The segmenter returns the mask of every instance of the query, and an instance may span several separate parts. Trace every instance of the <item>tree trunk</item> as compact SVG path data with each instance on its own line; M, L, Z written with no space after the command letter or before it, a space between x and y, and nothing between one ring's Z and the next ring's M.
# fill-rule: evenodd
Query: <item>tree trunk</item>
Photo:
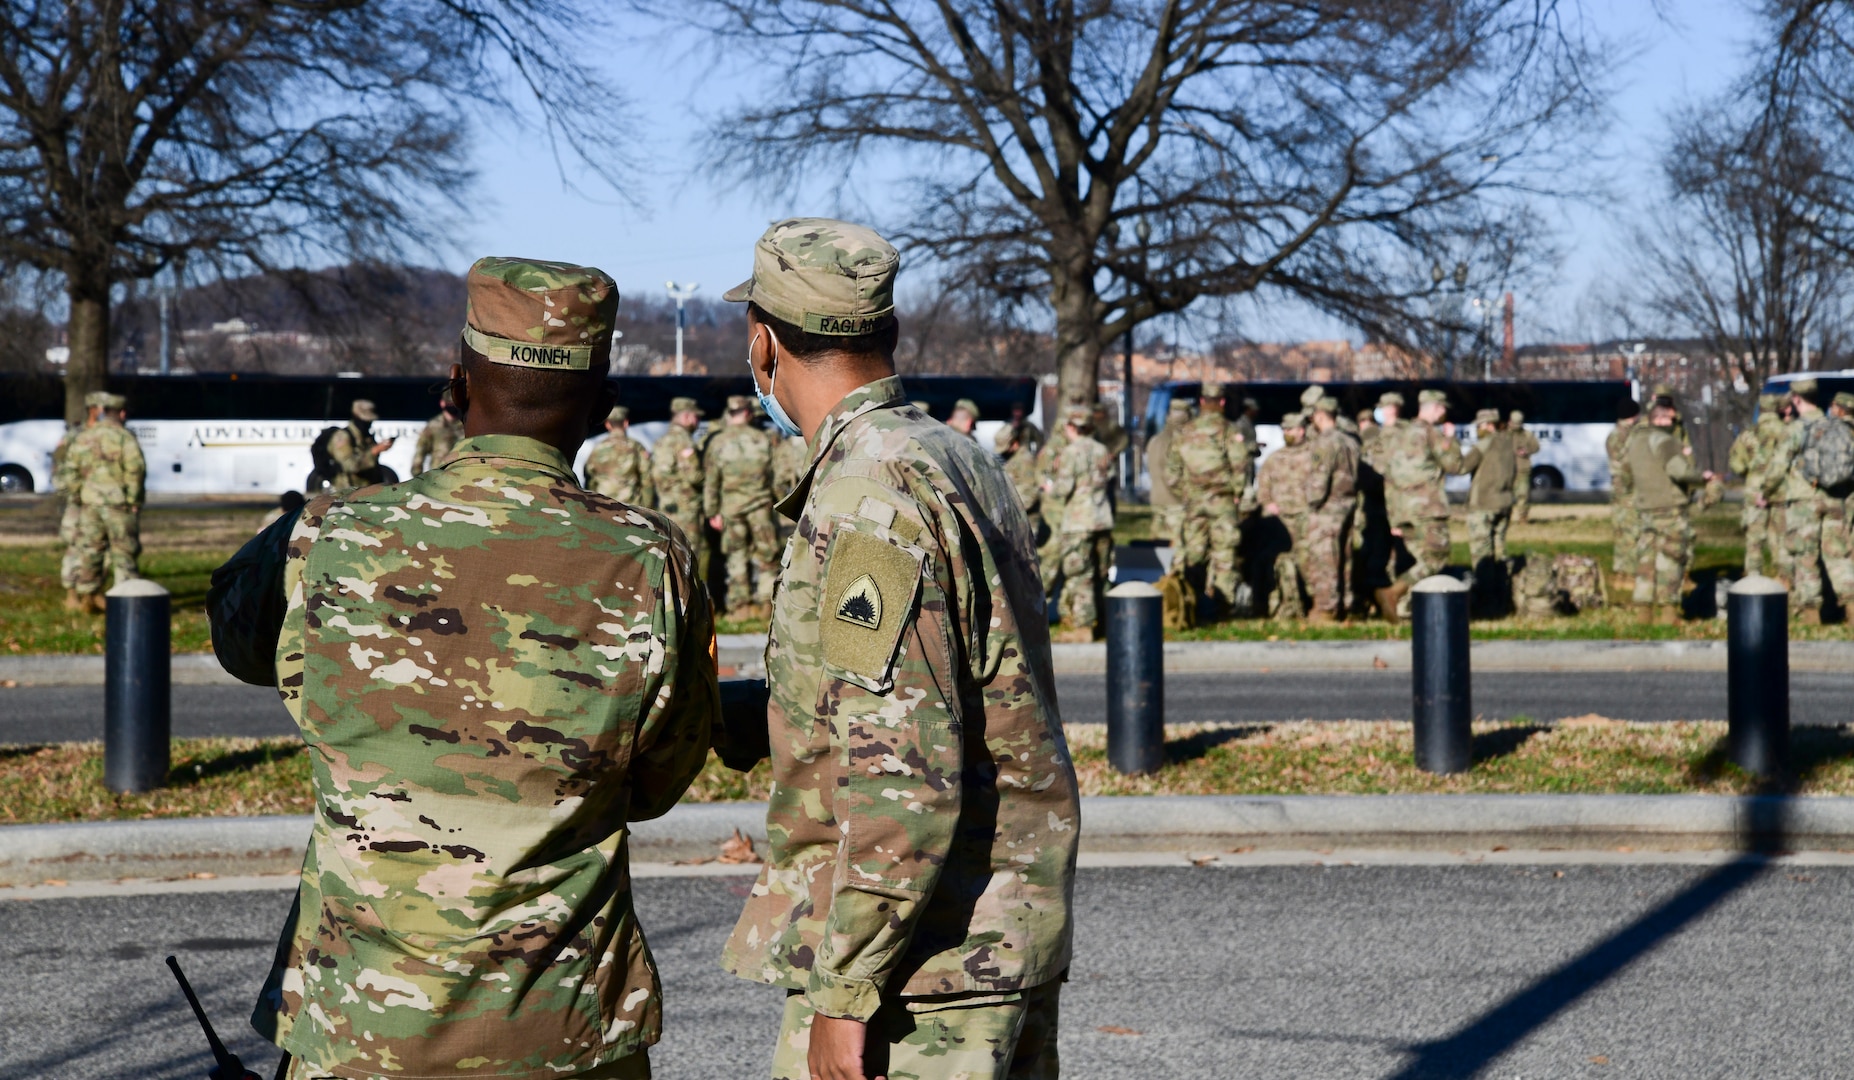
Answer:
M1097 309L1097 299L1090 274L1091 268L1082 260L1077 260L1080 266L1056 262L1051 267L1051 297L1055 315L1058 385L1058 406L1079 402L1091 405L1098 400L1099 364L1103 347Z
M84 401L87 394L107 389L110 306L108 283L87 282L74 275L66 279L69 303L68 343L69 349L65 381L65 417L68 424L79 424L84 420L86 409Z

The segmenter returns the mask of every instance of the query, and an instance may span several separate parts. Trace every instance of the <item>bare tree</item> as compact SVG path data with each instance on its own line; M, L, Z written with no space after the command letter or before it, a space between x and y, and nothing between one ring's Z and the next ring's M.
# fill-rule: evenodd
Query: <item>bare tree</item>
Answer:
M757 57L776 83L712 130L716 169L785 187L815 165L838 177L873 150L893 150L920 188L897 239L955 265L1006 298L1047 298L1064 396L1091 399L1102 350L1131 326L1207 299L1260 295L1336 316L1375 338L1405 340L1432 315L1430 265L1468 261L1480 283L1481 246L1497 235L1532 242L1526 201L1568 174L1558 148L1599 124L1605 50L1587 41L1575 15L1552 0L1086 0L681 0L725 47Z
M324 257L365 258L430 244L470 178L463 156L469 106L513 112L524 100L537 102L557 146L580 155L609 178L612 163L591 135L618 103L577 64L562 63L562 42L584 40L589 9L561 0L10 0L0 47L0 271L26 266L61 280L69 303L68 416L80 416L82 396L105 382L112 291L121 282L150 278L181 260L222 270L262 269Z

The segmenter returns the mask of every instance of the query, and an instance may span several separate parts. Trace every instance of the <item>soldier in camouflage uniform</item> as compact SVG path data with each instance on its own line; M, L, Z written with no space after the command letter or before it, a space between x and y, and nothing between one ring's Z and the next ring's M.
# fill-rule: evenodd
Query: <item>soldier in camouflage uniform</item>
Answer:
M1840 421L1826 413L1817 402L1819 383L1811 377L1789 383L1790 404L1797 418L1768 468L1783 473L1785 541L1793 581L1790 593L1791 612L1806 625L1819 625L1824 598L1822 575L1826 571L1838 597L1854 597L1854 558L1846 539L1849 488L1846 483L1828 488L1810 472L1811 456L1847 447L1847 439L1829 440ZM1843 454L1843 472L1848 465Z
M1377 455L1384 478L1387 514L1394 550L1399 541L1412 558L1412 566L1401 575L1393 573L1392 585L1377 591L1376 598L1382 619L1397 622L1400 602L1416 582L1446 569L1450 546L1447 502L1443 477L1461 471L1461 457L1453 424L1446 421L1447 397L1441 390L1424 390L1419 393L1419 412L1416 421L1387 421L1376 439Z
M146 462L137 439L124 425L126 401L121 395L98 392L86 396L90 423L73 439L66 453L65 468L78 478L75 490L80 509L69 554L72 565L72 584L66 604L101 615L106 606L102 595L106 572L112 570L116 584L139 577L138 560L141 549L139 537L139 512L145 499Z
M756 245L753 278L725 295L748 303L749 359L757 383L810 438L813 462L780 511L795 519L766 653L772 757L767 860L723 956L727 970L785 989L785 1010L771 1075L788 1080L844 1076L1055 1077L1059 987L1070 958L1072 887L1080 811L1075 778L1056 711L1048 632L1029 528L997 457L908 405L893 370L895 250L872 231L845 223L805 219L776 223Z
M1046 441L1043 431L1028 418L1028 410L1021 402L1013 402L1011 408L1011 418L1007 423L1007 428L1023 447L1034 455L1039 453Z
M1767 471L1776 439L1771 429L1781 430L1781 395L1766 394L1759 397L1759 413L1755 424L1747 427L1735 438L1728 452L1728 468L1744 480L1744 498L1741 514L1741 524L1745 533L1744 573L1748 576L1765 574L1767 550L1773 550L1781 538L1773 535L1769 500L1764 491ZM1770 569L1775 570L1774 557Z
M1044 482L1050 479L1052 468L1068 438L1063 426L1054 426L1037 458L1042 472L1037 483L1042 492L1040 512L1047 527L1045 539L1038 550L1041 582L1046 593L1052 592L1060 575L1061 551L1059 534L1055 528L1063 516L1063 501L1049 492ZM1070 401L1067 405L1082 404L1086 402Z
M1637 567L1637 546L1640 530L1628 471L1624 466L1628 441L1639 422L1640 405L1632 400L1621 403L1616 425L1606 437L1605 444L1611 478L1610 502L1613 543L1611 572L1625 579L1631 579Z
M1626 442L1621 472L1632 494L1640 531L1633 600L1642 610L1644 622L1674 626L1680 618L1681 591L1692 559L1694 537L1689 517L1693 491L1712 479L1712 473L1700 471L1692 462L1692 451L1676 431L1677 410L1671 396L1658 395L1651 400L1647 425L1639 425Z
M79 493L81 478L69 462L68 450L85 425L68 426L52 454L53 486L61 495L64 503L58 533L59 542L66 547L60 569L60 582L66 591L65 610L80 610L84 605L75 590L79 553L75 543L78 525L82 514Z
M656 496L649 452L643 445L628 436L628 408L621 405L610 410L605 422L606 435L590 452L585 467L585 487L598 493L625 503L647 509L656 509Z
M1303 413L1289 413L1280 422L1285 445L1263 460L1257 472L1257 497L1263 517L1275 519L1285 533L1289 549L1277 553L1273 561L1274 579L1267 610L1271 616L1298 618L1305 612L1301 566L1305 556L1309 523L1311 479L1316 467L1313 451L1306 438L1306 420Z
M219 660L240 680L276 686L309 747L316 809L296 901L253 1018L254 1027L295 1056L290 1077L648 1077L647 1048L660 1037L661 984L633 907L627 861L629 823L665 814L704 765L719 704L710 607L682 532L664 516L581 489L570 469L582 432L613 405L604 383L617 290L599 270L493 257L471 267L461 356L449 383L471 431L441 466L402 483L317 499L257 537L215 574L208 605Z
M1316 401L1313 416L1314 437L1310 440L1310 463L1306 498L1308 510L1302 567L1312 606L1308 616L1309 624L1333 623L1343 617L1348 609L1344 590L1353 520L1356 510L1356 487L1360 456L1357 441L1338 427L1340 403L1334 398L1326 395Z
M651 467L658 508L680 526L697 553L701 577L704 582L710 581L710 551L702 509L703 483L702 443L697 440L696 431L703 414L697 402L690 397L676 397L670 402L671 421L665 432L651 447Z
M1112 554L1113 513L1108 495L1112 482L1113 460L1104 447L1092 437L1093 413L1084 406L1071 406L1064 416L1066 440L1045 482L1047 492L1063 502L1063 517L1054 524L1061 548L1061 607L1066 627L1056 640L1083 642L1094 640L1099 604Z
M383 477L379 464L379 457L392 447L396 440L373 441L370 426L379 418L372 400L358 399L351 404L351 421L332 435L327 444L327 450L338 471L330 483L330 490L338 494L345 494L361 487L380 482Z
M1227 612L1234 601L1240 579L1238 557L1241 541L1239 506L1246 491L1254 445L1232 429L1224 413L1224 389L1221 383L1207 382L1201 387L1198 417L1179 427L1167 447L1164 465L1167 488L1180 494L1185 504L1181 528L1181 564L1187 578L1200 595L1210 598L1220 611Z
M1525 525L1529 520L1532 459L1541 449L1539 438L1525 427L1525 414L1519 410L1512 410L1508 418L1508 427L1513 443L1516 460L1516 470L1513 485L1513 510L1511 519L1514 524Z
M948 426L976 441L975 424L981 417L979 407L970 399L961 398L956 402L946 422Z
M1463 457L1461 471L1471 475L1467 517L1471 566L1480 574L1483 562L1504 562L1507 556L1506 538L1515 503L1514 486L1519 467L1517 448L1512 432L1501 428L1499 411L1484 408L1476 414L1476 443Z
M465 436L461 415L447 393L440 398L440 413L430 419L420 433L416 442L411 467L412 474L417 475L442 462L449 454L457 442Z
M1360 615L1365 613L1365 598L1374 596L1377 589L1390 585L1395 570L1388 566L1394 554L1387 511L1380 438L1386 426L1396 424L1405 400L1399 392L1391 391L1382 394L1374 412L1360 414L1359 508L1356 515L1353 590ZM1368 425L1363 421L1366 414L1373 417ZM1378 422L1376 414L1383 414L1383 423Z
M1043 541L1044 523L1041 514L1044 471L1036 453L1023 444L1026 433L1023 429L1006 426L998 431L994 439L994 446L1004 463L1005 472L1025 511L1033 539L1040 545Z
M1175 552L1182 540L1182 522L1185 509L1183 498L1170 487L1166 480L1166 464L1172 439L1175 433L1191 422L1191 402L1175 396L1169 403L1164 427L1149 439L1145 450L1149 483L1149 501L1153 514L1153 538L1173 544Z
M773 519L774 484L772 473L772 448L764 431L752 425L751 399L744 396L729 397L724 427L709 439L704 449L704 512L710 525L721 538L727 576L727 600L733 619L762 618L769 614L776 574L778 535Z

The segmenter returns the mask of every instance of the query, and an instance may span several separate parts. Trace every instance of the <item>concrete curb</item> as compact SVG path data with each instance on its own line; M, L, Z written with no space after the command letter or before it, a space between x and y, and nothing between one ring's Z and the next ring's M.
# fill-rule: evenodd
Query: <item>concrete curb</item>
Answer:
M1083 799L1084 852L1204 851L1353 848L1442 851L1465 849L1595 850L1628 847L1657 850L1854 850L1854 797L1791 798L1707 796L1408 795L1404 796L1162 796L1094 797ZM306 815L33 825L0 827L0 884L17 885L46 881L287 873L298 869L310 824ZM735 829L765 844L765 803L681 804L661 819L635 824L630 846L633 860L650 863L711 858Z
M1471 663L1476 671L1529 672L1612 672L1645 671L1725 672L1728 652L1724 641L1481 641L1473 642ZM1410 646L1408 641L1289 641L1281 642L1169 642L1164 647L1166 671L1173 674L1410 670ZM102 656L0 656L0 679L27 685L58 686L103 685L104 665ZM1854 642L1791 642L1790 667L1793 672L1830 673L1854 671ZM757 635L721 635L718 661L724 677L764 678L764 637ZM1105 672L1105 645L1099 643L1052 645L1054 665L1057 674L1099 674ZM171 678L174 685L234 685L209 654L175 655Z

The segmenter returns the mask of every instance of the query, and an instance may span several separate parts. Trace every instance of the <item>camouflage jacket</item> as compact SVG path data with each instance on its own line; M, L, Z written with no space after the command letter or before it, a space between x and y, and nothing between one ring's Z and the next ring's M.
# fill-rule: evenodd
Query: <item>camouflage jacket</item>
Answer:
M1164 463L1166 484L1188 505L1234 502L1247 487L1251 444L1236 438L1229 422L1222 414L1213 412L1200 415L1178 429L1169 442Z
M1033 521L1038 520L1043 494L1041 487L1042 469L1036 453L1021 447L1004 463L1004 470L1028 517Z
M1306 498L1308 508L1311 512L1341 514L1355 506L1360 459L1359 444L1353 437L1336 428L1331 431L1315 436L1307 442L1310 447Z
M1400 420L1396 424L1383 426L1376 440L1377 469L1383 475L1387 513L1393 525L1448 516L1448 508L1443 477L1461 471L1461 453L1456 441L1428 422Z
M1703 485L1703 478L1679 436L1670 430L1639 422L1637 431L1626 442L1623 472L1627 477L1635 509L1642 511L1656 511L1688 507L1692 490Z
M1280 447L1262 461L1257 474L1257 499L1261 507L1276 506L1279 516L1285 519L1303 519L1311 510L1310 490L1315 466L1312 445L1304 439L1300 442Z
M1803 502L1813 500L1817 492L1815 487L1803 473L1801 457L1807 442L1808 422L1798 419L1785 420L1781 437L1775 441L1768 461L1764 484L1768 500L1772 502Z
M1034 423L1026 419L1020 423L1006 422L1005 429L1011 433L999 443L1000 446L1007 445L1012 438L1020 440L1020 448L1030 450L1033 456L1043 447L1046 441L1043 431Z
M673 422L651 448L651 468L659 506L679 517L692 519L698 516L701 502L703 477L700 447L687 429Z
M1541 444L1536 434L1523 427L1509 429L1516 456L1527 459L1541 451ZM1521 462L1523 468L1527 462Z
M378 464L378 456L373 449L376 441L370 429L363 431L354 420L331 435L326 449L341 472L335 480L335 487L349 489L373 482L372 475Z
M461 419L453 419L441 413L429 420L418 436L415 446L411 468L414 475L440 464L447 458L455 446L464 436L464 426Z
M1050 471L1051 494L1062 501L1064 509L1061 519L1051 524L1061 533L1085 533L1112 529L1114 514L1108 497L1114 462L1106 447L1087 434L1063 446Z
M1051 431L1043 449L1036 455L1040 466L1039 487L1043 481L1053 479L1052 472L1061 450L1069 441L1066 426L1057 426ZM1053 524L1061 520L1064 505L1062 500L1045 489L1041 499L1041 513L1045 521Z
M220 662L246 682L273 680L309 747L316 808L295 906L252 1020L257 1029L305 1061L341 1075L552 1077L612 1061L658 1040L661 1013L658 976L633 910L627 868L628 823L666 813L703 766L718 702L710 609L685 538L662 517L583 490L556 449L520 436L466 438L439 469L345 499L325 495L264 531L215 574L209 607Z
M656 493L649 451L640 443L623 433L608 433L590 452L585 467L585 485L590 490L628 504L648 509L656 507Z
M709 439L704 449L703 513L705 517L739 515L770 509L774 500L772 469L772 446L763 430L747 425L723 427Z
M1166 466L1173 429L1169 426L1151 437L1147 443L1145 453L1149 486L1149 504L1156 508L1174 507L1182 504L1181 498L1173 492L1166 478Z
M1471 511L1494 512L1511 508L1514 503L1514 485L1518 472L1518 461L1513 433L1506 431L1497 431L1492 435L1478 439L1463 457L1461 470L1472 476L1467 506Z
M996 458L904 401L900 380L890 377L863 386L840 401L812 436L813 460L806 475L778 509L797 524L786 548L766 654L772 770L767 861L725 950L723 965L742 977L800 990L825 1015L869 1018L882 997L1007 992L1056 980L1070 963L1072 889L1079 821L1077 786L1057 711L1043 592L1031 532Z
M1732 473L1744 479L1748 495L1761 489L1763 449L1757 430L1754 426L1746 426L1734 439L1728 451L1728 467Z
M1634 431L1643 425L1639 423L1622 424L1618 423L1606 437L1605 446L1611 477L1611 503L1629 502L1633 494L1632 479L1624 465L1628 441Z
M802 436L783 436L773 433L774 445L772 452L772 460L775 500L781 499L795 487L809 462L809 453L806 441Z
M52 453L52 476L54 489L64 495L68 503L78 502L81 477L71 462L69 455L70 448L84 428L80 426L73 426L66 429Z
M75 489L81 504L91 506L140 506L145 500L146 462L136 436L114 418L100 420L81 430L72 440L65 456L64 468L78 478Z

